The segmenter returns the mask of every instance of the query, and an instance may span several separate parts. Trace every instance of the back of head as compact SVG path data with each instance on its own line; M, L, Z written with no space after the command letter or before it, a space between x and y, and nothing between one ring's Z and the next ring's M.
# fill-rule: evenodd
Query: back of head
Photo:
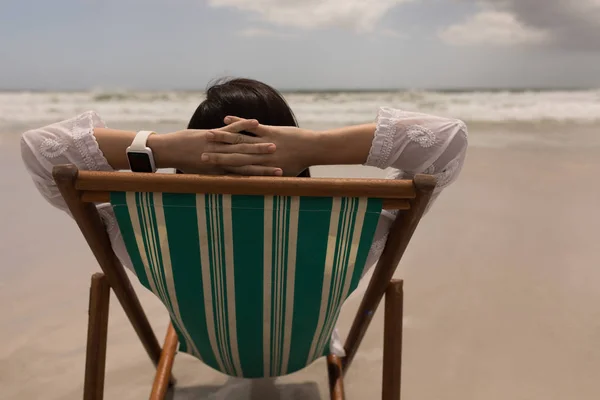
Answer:
M198 107L189 122L188 129L212 129L224 126L224 118L229 115L249 119L257 119L261 124L277 126L297 126L296 118L285 100L278 91L266 84L255 80L239 78L228 80L220 80L209 87L206 93L206 98Z
M189 122L188 129L213 129L225 126L224 120L225 116L235 116L247 119L256 119L262 124L276 126L298 126L294 114L281 94L269 85L252 79L238 78L220 80L210 86L206 93L206 98L198 107ZM298 176L310 176L307 169Z

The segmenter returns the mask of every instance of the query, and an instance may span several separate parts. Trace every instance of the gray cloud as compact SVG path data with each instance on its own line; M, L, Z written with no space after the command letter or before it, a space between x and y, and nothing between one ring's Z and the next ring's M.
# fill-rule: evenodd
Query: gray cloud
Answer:
M520 21L527 26L546 31L550 37L549 44L562 49L583 50L600 50L600 0L487 0L483 2L496 10L510 12Z
M208 0L208 5L214 7L226 7L252 13L260 19L268 23L279 26L296 28L308 30L331 27L338 27L350 29L359 32L371 32L375 30L377 24L388 11L401 4L410 2L415 0Z
M475 3L481 6L482 12L442 30L441 36L443 40L451 44L474 45L487 43L494 45L512 45L516 44L542 46L551 46L563 49L594 51L600 49L600 0L458 0ZM373 31L383 16L392 9L416 0L208 0L209 6L234 8L251 14L263 21L277 26L305 29L315 29L333 26L352 29L361 32ZM436 11L433 4L431 13ZM482 38L477 36L483 32Z

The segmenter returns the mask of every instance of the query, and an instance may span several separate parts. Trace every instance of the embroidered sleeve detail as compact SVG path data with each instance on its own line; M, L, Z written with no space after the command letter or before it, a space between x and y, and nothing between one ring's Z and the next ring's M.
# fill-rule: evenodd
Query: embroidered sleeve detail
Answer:
M94 128L105 127L105 125L95 112L89 111L75 117L25 132L21 135L21 156L25 166L41 195L52 205L69 213L69 209L61 195L52 176L54 166L64 164L72 164L81 170L103 170L110 171L112 168L102 153L94 135Z
M406 133L408 138L413 142L418 143L421 147L426 148L433 146L436 142L436 137L435 133L431 130L422 126L418 125L411 125L406 128Z
M46 158L49 159L53 159L58 157L62 155L67 151L69 147L69 143L63 140L56 138L45 138L40 144L39 152Z
M86 170L97 171L109 171L113 170L104 156L98 145L96 138L93 133L93 128L104 128L106 126L97 114L92 111L88 111L77 118L74 123L73 132L73 137L75 145L85 164Z
M377 125L372 145L365 165L377 167L382 169L387 167L389 158L393 148L393 140L396 133L395 114L397 110L396 110L383 107L379 109L377 121Z

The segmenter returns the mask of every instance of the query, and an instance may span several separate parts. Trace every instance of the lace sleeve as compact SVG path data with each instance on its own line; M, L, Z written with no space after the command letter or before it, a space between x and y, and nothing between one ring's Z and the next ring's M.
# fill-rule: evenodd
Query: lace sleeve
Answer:
M377 126L371 150L366 165L382 168L393 168L388 177L395 179L412 178L415 174L424 173L434 175L437 179L437 185L434 194L434 198L438 197L439 192L456 180L462 168L465 159L468 140L467 128L463 121L419 113L409 112L388 108L380 108L377 120Z
M104 123L96 113L89 111L74 118L36 129L25 132L21 139L21 153L23 161L37 188L47 201L61 210L69 211L56 186L52 176L52 170L55 165L66 164L73 164L83 170L111 171L112 168L100 150L93 132L94 128L106 127Z

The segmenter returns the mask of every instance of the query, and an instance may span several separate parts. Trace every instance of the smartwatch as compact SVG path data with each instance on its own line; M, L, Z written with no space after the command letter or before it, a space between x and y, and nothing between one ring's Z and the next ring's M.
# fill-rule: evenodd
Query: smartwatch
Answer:
M156 168L152 150L147 145L147 140L150 135L156 133L151 131L139 131L136 135L131 145L126 150L126 152L131 171L136 172L142 172L151 173L156 172Z

